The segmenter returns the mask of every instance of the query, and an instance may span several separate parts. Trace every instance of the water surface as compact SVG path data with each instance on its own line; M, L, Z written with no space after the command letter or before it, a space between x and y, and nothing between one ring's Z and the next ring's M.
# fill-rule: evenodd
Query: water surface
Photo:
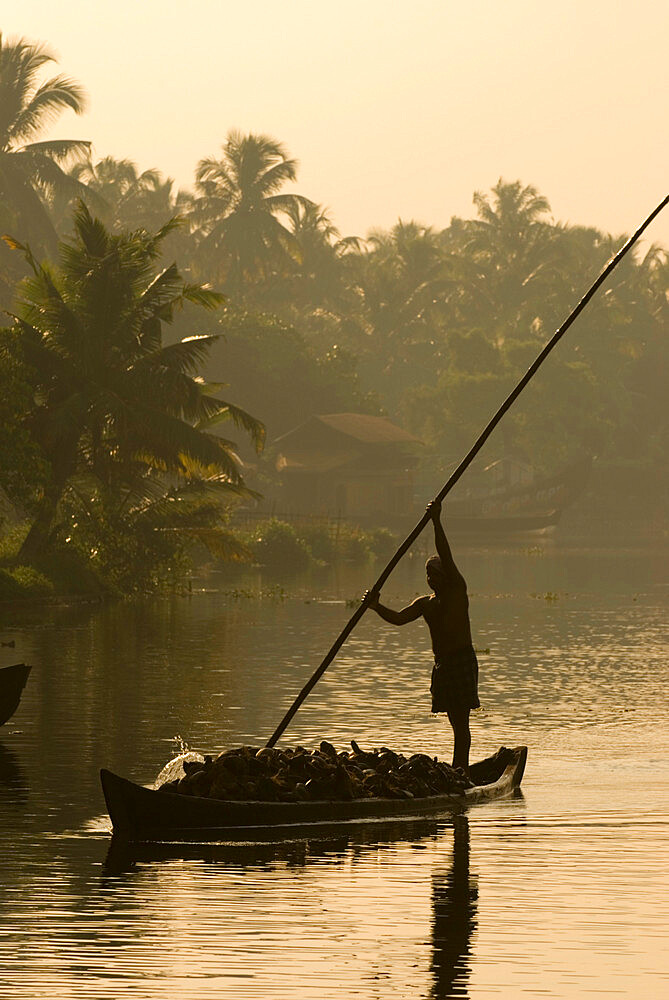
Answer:
M667 849L669 845L669 715L667 697L669 575L666 549L613 551L519 542L502 548L458 547L458 560L469 583L474 640L480 652L482 710L473 716L473 757L483 757L502 744L530 746L522 797L471 808L466 817L448 817L387 832L373 825L333 839L145 851L130 857L109 851L109 826L99 785L100 765L147 784L183 745L205 752L266 740L353 610L347 605L372 581L375 570L342 569L291 582L255 572L234 580L213 573L197 580L193 596L105 606L86 605L0 610L1 639L17 645L2 648L0 666L23 659L34 666L18 712L0 731L0 983L15 997L215 997L345 998L662 996L669 994ZM314 746L324 737L343 749L352 737L365 746L450 755L448 726L429 712L430 638L421 622L398 630L367 614L294 719L281 743ZM383 597L397 607L424 590L421 558L400 565Z

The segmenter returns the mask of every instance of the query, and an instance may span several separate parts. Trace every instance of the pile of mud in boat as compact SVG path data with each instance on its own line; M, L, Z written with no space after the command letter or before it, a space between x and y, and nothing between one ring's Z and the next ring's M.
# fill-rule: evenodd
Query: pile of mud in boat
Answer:
M183 764L184 776L158 786L158 791L233 801L279 802L348 801L359 799L411 799L443 794L462 794L474 785L464 773L423 752L405 756L386 747L363 752L355 741L351 741L351 751L338 751L328 741L322 741L318 750L311 751L301 746L285 749L244 746L226 751L215 757L208 755L202 760L187 761Z

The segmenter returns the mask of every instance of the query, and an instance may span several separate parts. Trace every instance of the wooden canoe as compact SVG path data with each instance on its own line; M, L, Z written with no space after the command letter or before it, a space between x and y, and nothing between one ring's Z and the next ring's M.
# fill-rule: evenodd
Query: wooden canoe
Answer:
M557 475L538 479L529 484L492 490L485 493L462 498L449 496L445 502L445 516L450 530L458 532L495 535L516 532L542 531L554 527L559 521L562 513L584 490L592 469L592 458L586 458L570 466Z
M24 688L31 669L29 665L19 663L0 669L0 726L8 721L17 709Z
M460 794L443 794L411 799L368 798L345 801L277 802L243 802L183 795L138 785L105 769L100 772L103 793L115 836L127 842L168 842L176 840L216 841L239 840L263 830L272 835L343 824L386 821L411 820L465 808L476 803L511 795L519 788L526 764L527 746L512 749L502 748L492 757L471 765L471 779L478 783Z

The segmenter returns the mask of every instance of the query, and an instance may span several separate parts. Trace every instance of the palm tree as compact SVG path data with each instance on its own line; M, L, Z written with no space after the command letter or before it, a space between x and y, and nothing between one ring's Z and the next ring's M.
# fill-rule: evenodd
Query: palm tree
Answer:
M477 191L472 198L479 218L464 222L456 218L442 236L443 249L450 255L454 271L459 277L460 292L451 305L474 326L486 329L491 341L501 344L513 330L538 328L558 268L555 228L543 217L551 210L548 201L532 186L500 179L492 189L492 198Z
M95 163L90 159L75 165L69 175L86 185L87 193L82 199L92 206L113 231L133 230L142 228L148 231L157 229L175 215L175 198L172 190L173 182L172 178L164 178L158 170L152 169L139 173L135 163L127 159L121 160L108 156Z
M411 371L410 380L429 381L434 377L440 350L441 302L449 286L449 279L434 231L416 222L400 220L389 232L375 230L369 235L366 246L361 252L347 255L347 278L357 297L357 306L342 320L342 333L356 350L362 349L368 368L366 375L379 390L391 394L384 399L393 409L397 409L399 397L407 383L407 372Z
M362 250L362 241L356 236L343 237L331 220L326 209L316 203L296 201L285 212L287 223L299 246L299 259L294 262L290 274L281 276L277 279L276 288L270 290L269 303L270 309L285 315L292 321L308 318L310 327L321 322L335 310L342 307L347 294L344 277L345 273L344 259L347 255Z
M70 479L83 471L93 475L108 493L118 495L123 489L142 493L149 482L207 482L207 488L228 496L246 493L233 442L213 434L210 427L218 421L230 420L250 434L259 450L265 433L261 424L244 411L218 398L195 372L216 336L195 336L163 347L162 328L185 301L213 310L223 298L202 285L183 283L175 264L154 273L162 242L177 224L171 220L156 233L111 234L82 202L75 213L73 239L59 245L59 267L37 263L28 248L14 241L13 246L23 252L34 273L22 285L22 300L12 329L18 349L34 375L35 402L27 419L51 466L51 477L20 555L31 559L48 540L60 501Z
M523 186L520 181L506 182L500 178L492 189L493 201L481 192L474 192L473 199L479 218L471 223L472 233L479 238L479 244L486 249L495 247L499 253L507 252L520 253L528 239L528 234L538 230L543 226L542 217L550 211L549 201L531 185ZM472 244L477 243L474 237Z
M297 162L289 157L283 145L267 136L230 131L223 147L223 157L204 159L198 163L196 174L196 197L194 201L192 219L202 236L200 248L201 258L210 261L212 253L218 258L220 275L226 287L241 298L254 280L266 280L273 272L286 270L295 261L300 259L299 243L294 234L278 219L297 205L309 206L309 200L297 194L281 192L285 184L296 180Z
M32 245L36 252L54 249L57 239L46 205L47 200L57 191L82 192L82 185L62 169L67 161L90 152L90 143L82 140L58 140L34 141L49 123L68 108L80 115L85 107L84 91L77 83L60 74L39 83L41 70L55 58L43 45L30 43L22 39L5 43L0 33L0 202L12 206L11 215L0 220L5 227Z

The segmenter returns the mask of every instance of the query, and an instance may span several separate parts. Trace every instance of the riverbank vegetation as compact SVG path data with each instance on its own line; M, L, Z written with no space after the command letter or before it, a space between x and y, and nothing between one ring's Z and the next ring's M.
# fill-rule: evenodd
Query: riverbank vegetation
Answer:
M294 570L316 565L324 566L339 562L360 564L390 557L396 547L397 539L393 532L386 528L364 529L339 518L304 520L294 524L274 517L257 521L253 526L242 528L238 536L249 551L250 558L254 563L274 569Z
M334 549L330 529L307 532L272 520L251 532L230 528L234 507L272 489L274 469L262 456L262 446L316 413L352 412L388 415L423 441L422 481L437 486L626 236L553 220L547 198L528 183L500 180L487 193L475 192L473 218L453 218L444 230L411 219L362 236L340 234L328 210L298 190L298 163L280 141L268 136L230 130L217 151L203 151L189 190L179 190L157 166L141 171L125 151L98 159L88 141L49 139L50 124L63 112L85 112L85 88L59 73L48 76L53 58L43 44L0 38L0 285L0 306L8 316L0 337L0 531L0 598L65 591L127 594L167 585L181 578L193 543L218 557L262 561L356 558L383 548L382 539L349 527ZM489 460L514 453L545 473L584 453L637 469L658 468L658 493L665 492L669 418L665 400L669 371L669 253L654 244L626 258L487 444Z

